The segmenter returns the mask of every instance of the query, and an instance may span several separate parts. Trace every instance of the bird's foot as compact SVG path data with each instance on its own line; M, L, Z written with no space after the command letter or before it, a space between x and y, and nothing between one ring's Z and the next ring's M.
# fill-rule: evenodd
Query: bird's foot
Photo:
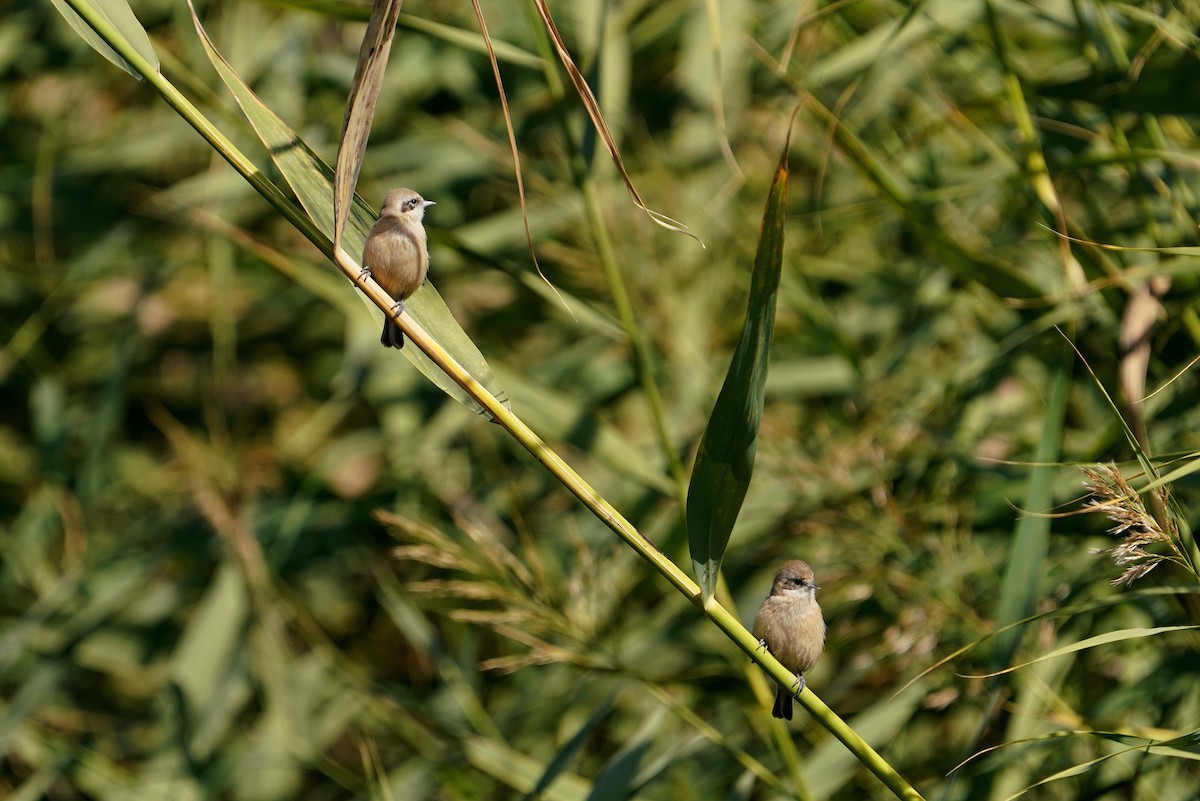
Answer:
M404 311L405 305L403 299L395 303L391 308L391 316L394 318L399 316Z
M765 638L760 638L758 641L758 646L755 651L769 652L769 648Z
M370 267L363 267L360 272L355 279L357 282L361 282L372 275Z
M797 698L804 689L806 685L806 679L802 673L798 673L795 681L792 687L792 696Z

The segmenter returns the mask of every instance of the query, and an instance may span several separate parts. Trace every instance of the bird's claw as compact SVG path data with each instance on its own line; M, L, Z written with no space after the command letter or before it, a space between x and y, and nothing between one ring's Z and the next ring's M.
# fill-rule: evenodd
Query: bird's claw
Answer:
M792 687L792 696L797 698L804 689L806 685L806 680L802 673L798 673L795 681Z
M760 638L758 641L758 646L755 651L769 652L769 648L765 638Z
M355 280L359 283L372 275L370 267L363 267L358 275Z
M391 308L391 316L394 318L399 316L404 310L404 301L400 300L394 304Z

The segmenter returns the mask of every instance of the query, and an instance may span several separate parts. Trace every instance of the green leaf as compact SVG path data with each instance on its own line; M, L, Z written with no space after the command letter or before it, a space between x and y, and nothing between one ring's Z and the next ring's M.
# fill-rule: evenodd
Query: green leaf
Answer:
M229 680L229 667L244 639L248 604L248 597L239 571L227 562L217 571L204 597L191 615L175 650L171 663L171 677L181 690L190 710L197 714L211 713L221 692L221 685Z
M607 717L611 710L615 694L610 694L596 709L588 719L562 747L550 762L534 787L525 796L526 800L538 799L575 760L599 723Z
M106 23L108 30L103 32L109 36L115 35L122 38L157 71L159 67L159 61L145 31L128 4L122 0L72 0L72 4L64 0L51 0L54 6L82 39L105 58L140 81L144 77L136 70L109 45L105 38L76 12L71 5L85 4Z
M533 788L538 777L545 771L538 762L510 746L501 739L489 739L479 736L469 736L462 741L463 754L470 767L520 792L527 792ZM590 783L576 774L567 773L560 776L554 785L543 794L543 798L552 801L580 801L590 789Z
M751 479L764 400L764 391L773 335L784 240L783 228L788 172L787 159L788 145L785 141L782 157L775 173L766 204L753 271L746 319L728 373L702 438L687 495L686 514L690 553L706 607L714 595L720 565Z
M1068 377L1066 371L1060 368L1055 374L1034 466L1030 471L1022 508L1026 511L1017 522L1009 550L1008 561L1001 587L1000 601L996 615L997 626L1005 626L1028 616L1041 592L1041 582L1045 572L1051 518L1044 513L1053 503L1052 488L1055 465L1060 453L1065 412ZM1010 663L1020 641L1021 629L1014 629L997 639L996 664Z
M603 771L597 778L587 801L624 801L631 798L634 782L640 764L651 744L644 741L635 744L619 753L606 765Z
M204 30L196 13L189 3L194 24L210 61L219 73L314 224L331 241L333 232L333 170L310 149L307 144L255 95L218 52ZM480 384L507 406L508 401L482 354L458 324L431 283L427 281L418 292L406 301L405 308ZM484 416L491 416L417 347L400 350L423 374L450 396ZM361 254L365 241L377 216L359 196L355 194L342 242L349 254ZM358 295L381 322L383 314L364 296Z

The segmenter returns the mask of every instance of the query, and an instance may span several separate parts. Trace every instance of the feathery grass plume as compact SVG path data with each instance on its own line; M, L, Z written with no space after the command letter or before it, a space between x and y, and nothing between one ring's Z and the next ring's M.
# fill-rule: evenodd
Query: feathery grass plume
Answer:
M614 609L620 606L616 596L600 599L607 594L597 587L579 587L587 579L577 571L568 578L571 602L567 604L548 581L535 553L527 550L524 555L533 563L525 565L501 542L498 534L485 526L459 517L457 529L467 537L461 542L431 525L394 514L381 512L376 515L396 536L409 542L393 549L393 555L400 560L418 562L456 573L457 579L436 578L406 583L411 592L450 603L449 618L486 627L529 650L485 660L480 668L509 673L527 666L562 662L590 668L612 669L612 665L590 648L600 622L593 614L598 605ZM592 565L590 555L584 553L582 563Z
M1129 585L1148 574L1164 561L1173 561L1190 570L1187 560L1183 558L1177 524L1173 517L1165 514L1163 524L1149 513L1139 493L1135 491L1113 463L1095 468L1081 468L1092 497L1084 504L1085 508L1104 512L1115 523L1109 530L1109 534L1124 539L1118 546L1106 549L1093 549L1093 553L1110 553L1115 564L1126 569L1111 583ZM1169 508L1169 490L1163 485L1150 490L1159 500L1163 509ZM1158 543L1165 544L1171 553L1157 553L1146 550L1146 546L1151 546Z

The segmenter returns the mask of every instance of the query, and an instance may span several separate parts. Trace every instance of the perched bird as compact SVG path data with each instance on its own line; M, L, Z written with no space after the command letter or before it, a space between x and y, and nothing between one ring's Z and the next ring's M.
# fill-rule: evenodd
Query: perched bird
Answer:
M797 674L796 684L790 689L778 686L772 714L776 718L793 719L793 698L802 691L805 685L804 672L810 669L824 652L826 627L820 608L815 598L815 591L820 588L815 582L812 568L804 561L792 560L783 564L776 576L769 596L764 600L757 613L753 629L754 636L789 670Z
M386 197L378 219L367 238L362 257L363 275L372 275L377 283L397 301L390 314L384 321L381 343L387 347L403 348L403 334L392 318L403 311L404 301L416 291L426 278L428 267L427 237L422 223L425 209L436 203L424 199L415 191L405 188L398 188L390 191Z

